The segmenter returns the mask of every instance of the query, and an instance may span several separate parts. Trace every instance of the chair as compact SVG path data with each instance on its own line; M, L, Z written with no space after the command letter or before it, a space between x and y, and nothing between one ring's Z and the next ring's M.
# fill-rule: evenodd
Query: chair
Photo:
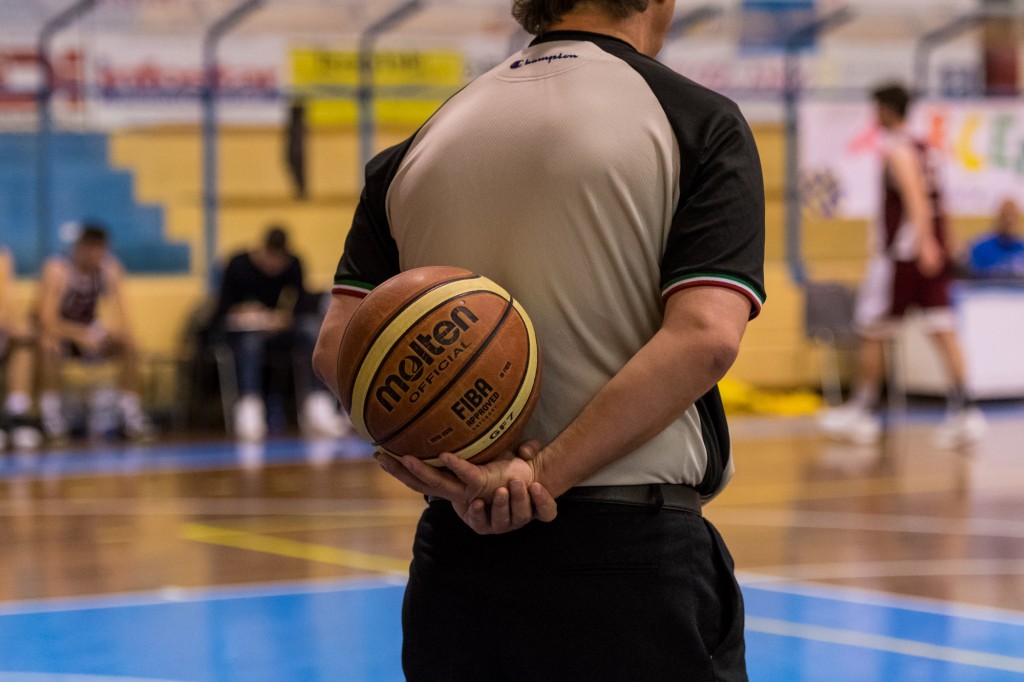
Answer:
M225 428L228 435L234 436L233 407L239 398L238 384L234 352L226 342L215 342L210 349L216 364ZM298 403L308 388L300 385L299 374L293 364L300 361L287 351L268 350L264 363L264 371L269 374L271 379L287 371L290 375L294 388L293 399ZM274 382L270 381L271 392Z
M857 291L843 283L823 281L805 283L805 303L804 318L806 335L822 349L824 357L821 370L822 393L828 405L837 406L842 403L842 391L839 356L841 351L855 351L859 342L855 321ZM885 345L886 387L887 406L892 420L906 415L906 401L905 358L902 357L901 346L894 337Z
M824 353L821 371L821 383L822 393L829 405L839 405L842 401L839 355L841 350L851 350L856 348L858 339L854 322L856 292L850 287L840 282L807 282L804 289L805 295L804 320L806 337L815 342Z

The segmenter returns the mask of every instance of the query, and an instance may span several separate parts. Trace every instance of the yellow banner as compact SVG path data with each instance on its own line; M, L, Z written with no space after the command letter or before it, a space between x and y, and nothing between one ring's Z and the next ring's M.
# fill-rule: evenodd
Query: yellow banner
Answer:
M460 53L452 51L386 51L375 53L373 64L376 122L386 124L419 125L449 96L462 85L465 71L464 59ZM311 95L308 110L309 123L313 125L353 124L358 120L355 95L359 74L359 52L302 48L291 50L292 82L295 88Z

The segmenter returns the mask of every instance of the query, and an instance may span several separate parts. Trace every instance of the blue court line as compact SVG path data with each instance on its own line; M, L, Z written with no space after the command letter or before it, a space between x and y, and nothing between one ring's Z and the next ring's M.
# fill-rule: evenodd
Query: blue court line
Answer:
M402 680L399 658L402 579L367 579L288 583L219 588L166 589L154 592L18 602L0 605L0 671L128 676L182 680L300 680L339 679L372 682ZM860 682L864 680L944 680L997 682L1022 679L1024 672L1024 614L826 586L794 584L763 586L746 584L748 664L752 682Z
M346 438L335 440L311 441L299 439L281 439L258 444L237 444L230 442L185 443L169 445L133 446L112 445L90 449L30 452L18 452L0 456L0 480L27 477L43 477L52 478L89 475L117 475L156 472L169 472L315 461L322 462L337 459L364 459L372 455L372 447L357 438Z

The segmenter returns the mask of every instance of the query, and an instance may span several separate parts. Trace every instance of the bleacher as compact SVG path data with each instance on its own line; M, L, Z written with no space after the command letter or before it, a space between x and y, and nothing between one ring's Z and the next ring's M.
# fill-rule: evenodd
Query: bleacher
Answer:
M189 245L180 243L169 243L163 234L164 210L160 204L139 204L134 193L133 176L130 171L111 167L108 156L108 138L106 134L59 132L52 135L49 141L50 170L52 183L49 205L50 223L49 248L59 247L57 227L70 221L95 220L108 226L118 254L130 272L140 274L162 274L185 273L190 271ZM37 273L46 254L41 253L37 208L39 142L36 135L29 133L2 133L0 137L0 159L6 160L0 167L0 234L14 254L19 274Z

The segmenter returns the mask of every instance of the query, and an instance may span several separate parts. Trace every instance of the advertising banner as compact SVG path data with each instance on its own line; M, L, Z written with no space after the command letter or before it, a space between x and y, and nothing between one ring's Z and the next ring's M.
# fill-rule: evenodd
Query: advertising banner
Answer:
M200 41L186 36L149 36L109 35L91 43L85 55L85 76L88 90L87 115L92 123L101 127L161 123L193 123L199 120L204 81ZM280 123L283 119L283 108L279 98L283 85L283 64L286 46L282 37L233 37L218 49L218 118L223 123Z
M466 67L464 57L460 52L449 50L426 51L380 51L375 53L373 60L374 89L376 122L386 124L418 125L428 118L438 106L464 83ZM359 56L356 51L298 48L290 52L291 78L295 91L315 96L309 107L309 122L314 125L352 124L359 119L355 97L359 81Z
M941 158L946 208L952 216L985 216L993 214L1001 200L1012 196L1024 202L1024 103L1016 99L998 100L921 101L912 110L908 126L912 134L926 141ZM877 214L881 187L881 152L882 134L876 123L873 103L804 102L800 107L799 136L802 202L807 209L822 215L856 219L871 218Z

